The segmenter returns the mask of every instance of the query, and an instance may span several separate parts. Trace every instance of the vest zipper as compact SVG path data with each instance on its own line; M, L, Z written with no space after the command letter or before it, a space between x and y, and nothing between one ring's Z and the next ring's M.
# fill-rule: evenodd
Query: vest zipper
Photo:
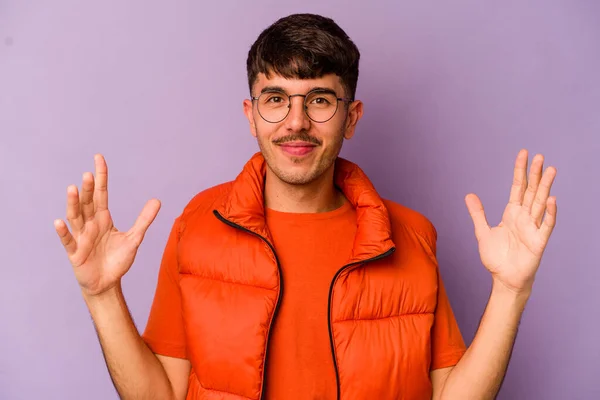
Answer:
M278 312L283 292L283 281L281 278L282 274L280 262L273 246L266 238L252 231L225 218L216 210L212 211L219 220L228 225L235 228L251 234L259 238L265 242L271 250L275 258L277 266L279 283L279 291L273 315L271 319L267 333L267 342L265 346L265 353L263 363L263 367L261 391L259 399L263 400L265 383L265 372L267 365L267 354L271 331L272 324L276 317Z
M340 400L340 380L338 367L336 358L334 342L332 330L331 315L331 311L332 295L334 286L337 279L341 272L345 271L347 268L361 264L365 264L371 262L384 258L390 255L396 250L393 246L392 248L385 252L379 255L365 260L359 261L345 265L337 271L331 283L329 291L328 310L328 325L330 341L331 348L335 372L336 378L336 386L337 392L336 399Z

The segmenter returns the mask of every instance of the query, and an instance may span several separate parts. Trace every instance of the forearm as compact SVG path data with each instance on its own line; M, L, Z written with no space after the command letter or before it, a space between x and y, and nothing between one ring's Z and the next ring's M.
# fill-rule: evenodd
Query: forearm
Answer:
M120 285L99 296L91 297L83 295L92 317L112 380L121 398L126 400L131 399L169 399L174 398L173 390L163 367L158 359L141 338L134 324L128 309Z
M519 323L529 294L518 295L508 290L501 284L495 282L477 333L471 345L447 378L440 396L442 400L467 399L492 399L496 396L504 377L511 354Z

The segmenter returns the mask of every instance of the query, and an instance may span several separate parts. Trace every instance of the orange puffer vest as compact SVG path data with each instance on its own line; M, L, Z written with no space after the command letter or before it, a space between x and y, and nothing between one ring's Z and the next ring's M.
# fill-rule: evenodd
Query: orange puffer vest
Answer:
M429 374L431 355L430 331L433 323L438 289L435 255L435 232L432 225L421 215L397 204L381 200L362 169L338 157L335 169L335 182L357 211L357 231L351 258L339 270L331 282L328 308L331 349L337 378L338 400L359 399L431 399ZM266 168L264 158L258 153L248 162L236 180L200 193L189 203L180 218L178 258L184 322L188 357L192 365L187 399L262 399L270 330L284 292L285 282L281 281L277 253L264 219L263 187Z

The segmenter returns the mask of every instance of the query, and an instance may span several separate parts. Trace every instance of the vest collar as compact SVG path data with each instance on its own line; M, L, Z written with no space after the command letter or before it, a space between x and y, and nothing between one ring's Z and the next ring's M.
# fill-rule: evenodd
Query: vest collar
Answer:
M359 262L385 253L393 248L394 244L391 238L391 226L388 212L383 202L365 173L356 164L339 157L336 161L334 173L334 181L357 212L357 229L351 258L348 263ZM217 210L224 218L273 242L265 221L264 186L267 166L263 156L259 151L246 164L233 183L231 190Z

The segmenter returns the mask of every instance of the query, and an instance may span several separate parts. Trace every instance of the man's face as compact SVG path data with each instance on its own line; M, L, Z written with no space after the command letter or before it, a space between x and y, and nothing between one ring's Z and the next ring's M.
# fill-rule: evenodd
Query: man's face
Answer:
M353 136L356 124L362 115L362 104L359 100L351 103L338 102L336 114L326 122L315 122L308 117L304 110L304 96L291 97L289 114L280 122L272 123L265 121L258 112L258 101L244 100L244 111L249 121L252 135L256 137L261 151L269 168L277 178L286 183L296 185L305 185L315 181L333 168L335 160L340 152L344 138L348 139ZM258 97L264 91L279 89L289 95L299 94L304 95L317 88L332 90L338 98L349 97L345 92L338 76L332 74L313 79L288 79L272 74L270 79L260 73L252 91L253 97ZM314 103L323 102L317 99Z

